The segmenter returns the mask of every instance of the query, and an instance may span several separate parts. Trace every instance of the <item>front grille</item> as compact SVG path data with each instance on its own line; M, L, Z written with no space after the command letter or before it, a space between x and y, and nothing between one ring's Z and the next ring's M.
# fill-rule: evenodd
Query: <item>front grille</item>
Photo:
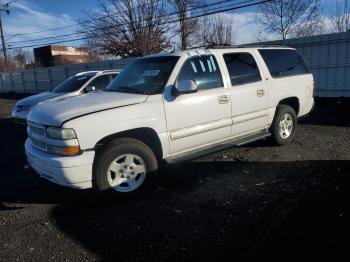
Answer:
M16 111L19 112L23 111L27 111L32 107L29 105L20 105L16 106Z
M46 135L45 134L45 132L44 128L42 128L30 125L30 131L35 134L42 136Z
M28 135L31 140L32 145L38 149L45 151L46 151L47 147L46 144L40 141L41 139L39 138L45 138L45 127L43 126L30 121L28 121Z
M35 123L31 121L28 121L28 128L29 134L27 135L31 136L31 134L33 134L37 136L45 136L45 127L39 124Z
M38 148L43 149L41 150L46 150L46 144L37 140L36 140L32 138L31 140L33 145Z

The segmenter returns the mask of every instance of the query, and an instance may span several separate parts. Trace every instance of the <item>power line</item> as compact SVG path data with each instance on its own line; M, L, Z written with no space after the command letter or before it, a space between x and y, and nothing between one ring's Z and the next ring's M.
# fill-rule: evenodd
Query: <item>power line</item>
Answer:
M187 20L201 17L227 11L230 11L243 8L257 5L268 2L275 1L273 0L263 0L265 1L261 1L236 7L229 7L222 10L214 11L215 12L210 12L199 15L193 16L184 19L182 20ZM93 38L97 38L102 37L99 35L95 35L97 36L89 36L78 38L73 38L65 40L58 41L46 43L36 44L35 45L19 46L8 48L11 49L20 48L24 48L35 47L45 45L50 45L69 42L84 40L90 39ZM168 24L175 23L180 21L180 19L176 19L178 20L168 21L158 25L163 25ZM244 1L240 3L235 4L235 5L240 4L244 2L249 2L254 1L256 0L247 0L249 1ZM139 28L137 29L145 29L150 27L151 26L148 26ZM127 32L131 30L126 30L123 32ZM88 32L85 32L81 34L85 34ZM111 26L109 27L114 27L115 25Z
M181 20L188 20L198 18L209 15L211 15L223 12L235 10L239 9L258 5L269 2L273 1L275 0L261 0L261 1L253 3L241 5L241 6L228 7L221 10L215 11L206 12L206 13L194 16L189 17ZM61 41L51 42L43 44L30 45L24 46L19 46L8 48L11 49L20 48L24 48L35 47L45 45L50 45L69 42L84 40L101 37L100 35L95 35L97 36L91 36L78 38L74 38ZM176 19L176 20L164 22L163 24L158 24L161 25L175 23L180 21L180 19ZM145 29L151 26L145 26L147 27L139 28L140 29ZM129 30L125 30L125 32L131 31ZM249 0L251 1L249 2L253 1L255 0ZM246 1L244 2L248 2L250 1Z
M87 20L64 26L52 28L46 29L43 30L26 33L12 34L8 35L9 37L22 36L35 34L39 34L41 33L55 31L64 29L77 26L91 22L90 20ZM161 0L156 0L145 4L136 6L133 10L156 2L158 2ZM95 19L102 19L106 17L108 17L108 15L105 15L98 18ZM12 2L19 1L17 0L13 0ZM116 15L117 13L113 14Z
M80 33L78 32L67 34L49 37L40 38L34 39L23 40L17 41L7 42L7 44L14 44L30 42L34 42L46 40L52 40L62 38L61 40L65 40L65 38L84 34L91 32L94 32L94 29L99 29L101 28L96 28ZM220 1L209 4L205 4L200 6L189 8L188 11L189 11L193 10L198 11L202 11L200 10L195 10L196 9L202 9L210 6L219 5L229 2L236 1L238 0L222 0ZM170 13L167 13L160 16L161 17L168 16L172 16L178 14L178 12L174 12ZM118 24L110 26L104 27L102 29L107 29L112 28L116 26L118 26ZM240 4L253 1L257 1L255 0L249 0L241 2L236 4ZM109 17L117 15L117 13L112 14L114 15L104 16L105 17ZM220 6L222 7L218 7L216 8L221 8L226 6Z

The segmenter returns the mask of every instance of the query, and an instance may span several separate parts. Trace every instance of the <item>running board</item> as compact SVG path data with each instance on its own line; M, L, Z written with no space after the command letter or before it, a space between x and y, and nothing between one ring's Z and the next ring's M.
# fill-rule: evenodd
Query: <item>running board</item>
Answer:
M188 152L175 156L167 158L165 160L168 164L172 164L180 162L189 161L207 155L221 151L234 146L239 146L256 141L257 140L263 139L271 135L271 133L267 131L262 131L264 132L255 133L252 135L248 135L240 137L221 143L209 146L203 149L199 149Z

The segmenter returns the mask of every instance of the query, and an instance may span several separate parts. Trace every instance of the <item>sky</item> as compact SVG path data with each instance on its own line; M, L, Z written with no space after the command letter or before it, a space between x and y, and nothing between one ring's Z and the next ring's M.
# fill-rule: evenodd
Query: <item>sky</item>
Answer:
M18 46L23 46L36 44L39 42L32 42L33 38L51 37L55 36L75 33L78 28L75 24L84 20L89 12L98 12L99 0L17 0L10 4L10 14L8 15L4 12L0 15L2 16L5 40L9 49ZM236 43L239 44L254 42L257 31L255 15L256 15L256 7L250 7L228 13L228 15L234 15L235 21ZM59 30L37 33L37 32L58 27L67 27ZM72 45L78 45L82 43L80 40L63 44ZM321 0L331 5L335 0ZM0 0L2 4L13 1L11 0ZM22 41L24 40L29 42L17 43L15 41ZM324 16L327 17L327 12L324 10ZM78 38L82 36L71 36ZM32 50L32 48L27 48L27 50ZM55 40L46 40L49 42ZM32 32L36 33L27 35ZM28 34L25 35L18 35L18 34Z

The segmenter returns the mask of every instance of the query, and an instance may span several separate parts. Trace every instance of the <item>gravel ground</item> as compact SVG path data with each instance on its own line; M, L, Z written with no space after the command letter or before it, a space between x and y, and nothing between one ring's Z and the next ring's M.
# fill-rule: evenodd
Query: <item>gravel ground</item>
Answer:
M25 130L11 122L9 115L16 98L0 97L0 261L84 261L88 260L145 261L256 261L339 260L349 260L350 170L350 100L318 100L313 115L301 121L295 141L290 145L276 148L267 140L221 152L195 161L170 167L160 173L158 181L153 190L142 198L109 203L104 202L91 190L77 191L54 185L39 178L29 167L24 157L23 146Z

